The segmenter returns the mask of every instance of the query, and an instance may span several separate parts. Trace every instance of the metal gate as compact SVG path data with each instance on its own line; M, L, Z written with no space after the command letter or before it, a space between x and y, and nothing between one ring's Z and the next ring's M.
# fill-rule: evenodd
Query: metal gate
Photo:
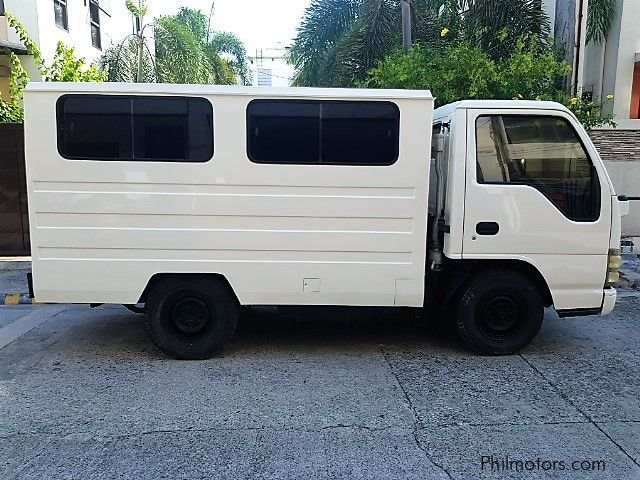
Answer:
M0 124L0 256L30 255L30 247L24 151L24 140L23 126L18 124Z

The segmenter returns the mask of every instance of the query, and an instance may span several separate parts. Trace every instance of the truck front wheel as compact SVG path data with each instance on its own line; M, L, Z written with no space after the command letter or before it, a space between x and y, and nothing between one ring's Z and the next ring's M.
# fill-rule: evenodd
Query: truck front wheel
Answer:
M230 288L223 280L214 277L194 275L169 277L162 280L152 289L147 299L147 326L151 339L160 350L175 358L191 360L210 358L221 350L231 339L236 329L239 307L237 300Z
M527 278L517 272L506 270L488 270L475 275L463 290L463 294L457 307L455 316L459 333L464 342L475 352L485 355L506 355L516 353L528 345L537 334L543 321L544 309L542 297L535 284Z

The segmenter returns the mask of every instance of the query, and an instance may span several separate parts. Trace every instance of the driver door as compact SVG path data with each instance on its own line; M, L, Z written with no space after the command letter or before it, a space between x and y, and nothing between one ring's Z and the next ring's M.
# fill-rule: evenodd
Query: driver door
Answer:
M610 235L611 205L607 176L600 161L592 161L597 154L583 129L576 127L576 120L563 111L535 110L529 109L497 110L467 110L467 168L463 252L463 259L511 259L524 261L536 267L548 283L556 309L597 308L602 302Z

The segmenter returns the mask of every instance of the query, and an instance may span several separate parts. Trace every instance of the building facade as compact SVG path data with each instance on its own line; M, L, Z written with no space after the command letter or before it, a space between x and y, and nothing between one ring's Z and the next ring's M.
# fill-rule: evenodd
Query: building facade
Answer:
M58 42L62 41L68 46L75 48L77 56L84 58L89 62L97 61L104 50L133 32L133 18L126 8L124 0L0 0L0 46L7 47L22 56L23 64L29 73L32 80L40 80L39 75L29 58L24 56L26 53L16 32L8 26L4 13L9 11L20 20L34 41L38 44L47 63L52 61ZM0 89L4 98L8 93L8 84L9 68L6 57L0 57Z
M599 43L586 41L588 0L545 0L544 7L550 16L556 45L564 49L573 68L570 84L575 95L581 95L604 103L604 112L613 114L617 128L605 127L591 131L591 136L604 161L617 193L640 197L640 21L640 0L616 0L616 7L612 17L612 25L605 40ZM640 252L640 202L631 202L630 214L623 218L623 235L633 237ZM613 94L612 100L606 99Z
M253 86L284 87L290 86L292 82L294 74L294 67L286 62L287 49L280 44L272 48L262 49L257 49L254 54L249 57L253 81Z
M543 5L550 18L556 45L567 51L567 59L573 66L573 74L570 82L575 94L605 102L605 112L613 114L619 129L640 130L640 21L640 0L616 0L616 7L612 17L612 25L606 39L599 43L586 41L587 24L588 0L545 0ZM609 95L615 96L612 100L606 101Z

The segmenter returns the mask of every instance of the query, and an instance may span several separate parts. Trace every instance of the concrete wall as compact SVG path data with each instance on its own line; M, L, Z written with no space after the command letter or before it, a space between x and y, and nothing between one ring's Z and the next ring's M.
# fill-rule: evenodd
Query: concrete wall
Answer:
M640 130L600 130L591 132L592 139L604 162L617 194L623 194L631 196L640 196ZM623 236L640 237L640 202L630 202L630 214L623 218Z
M588 43L583 47L585 52L585 57L582 69L583 78L580 87L582 91L592 93L594 99L598 101L604 101L608 95L615 93L617 70L618 56L621 38L621 23L623 6L624 0L617 0L616 11L608 38L603 43ZM605 109L606 113L613 113L614 102L607 102Z

